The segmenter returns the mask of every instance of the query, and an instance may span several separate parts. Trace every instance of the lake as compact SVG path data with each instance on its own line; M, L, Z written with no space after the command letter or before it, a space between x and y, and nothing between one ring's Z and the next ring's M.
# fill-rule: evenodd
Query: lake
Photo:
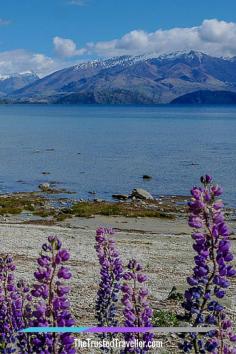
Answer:
M187 195L191 186L198 183L200 175L207 173L212 174L217 182L224 186L225 193L224 198L229 205L236 207L236 190L235 186L236 164L236 107L232 106L154 106L90 106L34 105L0 105L0 193L35 190L40 183L56 181L59 188L66 188L76 192L75 197L90 199L94 198L88 191L96 191L96 198L110 199L113 193L129 193L136 187L145 188L155 196L168 194ZM153 179L146 181L141 179L144 174L152 175ZM42 172L50 172L44 176Z

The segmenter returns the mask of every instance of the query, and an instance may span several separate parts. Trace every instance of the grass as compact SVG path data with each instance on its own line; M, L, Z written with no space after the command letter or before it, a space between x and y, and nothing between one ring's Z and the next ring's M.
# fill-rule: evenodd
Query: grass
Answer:
M59 210L53 209L49 209L41 208L39 209L34 211L33 214L34 215L39 216L43 218L53 217L55 221L63 221L68 218L72 217L72 212L70 208L64 208Z
M16 194L4 196L0 196L0 215L8 215L19 214L25 211L30 211L34 215L44 218L52 217L56 221L62 221L73 216L82 217L90 217L96 215L113 216L136 217L144 217L163 218L174 219L174 215L168 210L161 211L157 209L152 209L147 206L145 207L133 202L128 203L114 202L101 202L87 201L74 203L71 207L54 209L50 207L45 198L33 193L27 193L25 194Z
M42 208L34 211L33 210L33 215L39 216L44 218L52 216L56 216L57 215L56 211L52 210L47 210Z
M14 195L9 196L0 196L0 215L15 214L19 214L25 210L34 212L36 205L43 205L43 199L39 197L32 196L26 195L28 196L20 196L21 197Z
M154 312L153 319L152 323L154 327L176 327L179 325L179 321L176 316L176 314L165 310L157 310L155 311Z
M166 213L155 210L142 208L143 207L138 207L134 204L130 203L126 203L92 202L80 202L73 205L71 209L71 214L80 217L89 217L93 215L115 216L136 217L172 218L174 217L170 214Z

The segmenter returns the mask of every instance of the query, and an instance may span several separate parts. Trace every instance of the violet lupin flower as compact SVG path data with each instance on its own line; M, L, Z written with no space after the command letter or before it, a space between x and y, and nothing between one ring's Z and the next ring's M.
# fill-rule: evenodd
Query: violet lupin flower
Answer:
M222 311L219 316L218 318L217 329L211 333L209 333L209 337L210 337L206 342L205 347L208 352L223 354L236 354L236 334L233 333L233 325L231 320L227 318L227 317L223 311Z
M129 261L127 268L128 269L123 275L124 282L121 289L123 294L122 301L124 308L123 312L125 319L125 323L124 323L126 327L152 327L152 318L153 312L149 304L148 299L149 291L144 285L147 280L147 276L142 273L142 266L135 260L133 259ZM123 353L138 353L143 354L148 352L148 343L150 344L153 340L153 333L148 332L143 334L135 333L128 333L124 335L125 340L128 344ZM131 345L135 343L135 340L142 341L145 343L144 348L133 347Z
M37 270L34 274L36 281L31 292L33 298L38 300L32 312L29 326L33 327L34 326L38 327L45 326L70 327L74 325L74 321L70 312L70 303L68 299L68 293L70 292L70 288L63 283L72 277L68 268L63 264L70 259L70 253L66 250L61 248L61 242L57 237L51 236L48 239L48 243L42 246L42 252L37 261L39 266ZM59 335L50 333L42 333L35 335L31 335L30 342L32 353L48 354L51 353L55 354L59 353L68 354L73 354L76 352L74 346L74 337L68 333L64 333Z
M32 307L31 300L32 302L32 297L30 293L30 288L28 284L23 280L21 280L17 282L17 291L20 296L21 302L21 329L26 328L27 328L30 322L32 314ZM22 332L17 332L16 337L16 345L18 349L18 353L31 353L30 340L29 336L26 334Z
M16 352L15 346L16 336L16 332L24 327L22 320L22 300L20 295L17 291L14 278L15 265L11 256L8 255L3 258L0 258L0 349L1 353L11 353Z
M184 352L205 353L210 352L212 353L225 354L235 353L232 344L235 338L232 332L232 329L226 328L224 308L220 301L226 294L226 290L230 285L230 279L236 275L236 271L231 264L233 257L231 250L231 244L229 238L230 232L228 227L225 222L223 211L223 202L217 198L221 195L223 191L221 187L212 185L212 178L207 175L201 178L204 187L199 188L195 187L191 190L192 200L189 204L190 215L189 218L189 226L195 229L192 235L194 241L193 248L197 254L194 259L195 263L192 276L186 279L190 287L185 293L185 300L183 304L185 311L185 318L194 326L215 326L216 330L203 336L192 333L185 337L180 347Z
M97 294L96 307L96 318L98 322L98 326L103 327L107 326L110 327L114 327L118 325L117 316L117 305L120 288L121 287L120 282L122 275L123 270L121 261L114 241L111 236L115 233L112 229L100 228L96 232L96 243L95 247L99 261L100 267L100 275L101 277ZM111 334L102 334L100 337L103 339L108 338L112 338Z

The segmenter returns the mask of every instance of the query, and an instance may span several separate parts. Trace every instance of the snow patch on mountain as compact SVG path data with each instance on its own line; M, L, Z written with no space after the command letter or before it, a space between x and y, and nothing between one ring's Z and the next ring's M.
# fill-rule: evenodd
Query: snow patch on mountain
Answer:
M0 74L0 80L2 81L7 80L13 78L30 78L39 79L38 75L35 73L31 71L27 71L19 73L6 74L4 75Z
M144 62L151 59L166 60L176 60L181 58L192 60L197 59L200 63L205 54L201 52L192 50L190 51L181 51L173 52L165 54L149 53L137 56L130 56L126 55L126 56L115 57L107 59L99 59L91 61L83 62L73 66L73 71L85 70L93 68L109 68L117 66L123 66L125 67L134 65L135 63L143 61Z

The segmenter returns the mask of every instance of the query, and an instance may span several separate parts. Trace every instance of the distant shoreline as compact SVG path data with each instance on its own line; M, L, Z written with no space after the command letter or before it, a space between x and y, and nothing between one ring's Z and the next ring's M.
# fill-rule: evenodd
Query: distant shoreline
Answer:
M197 107L226 106L236 106L236 93L224 91L222 98L220 97L215 100L214 99L216 92L212 92L212 94L208 97L201 96L201 92L196 92L196 96L191 94L181 96L169 103L149 103L151 104L143 103L96 103L98 102L90 103L85 103L77 102L79 103L61 102L50 102L33 101L35 102L27 101L16 101L6 100L0 101L0 105L36 105L47 106L52 105L59 106L57 105L68 106L81 106L110 107L174 107L176 108L181 107Z

